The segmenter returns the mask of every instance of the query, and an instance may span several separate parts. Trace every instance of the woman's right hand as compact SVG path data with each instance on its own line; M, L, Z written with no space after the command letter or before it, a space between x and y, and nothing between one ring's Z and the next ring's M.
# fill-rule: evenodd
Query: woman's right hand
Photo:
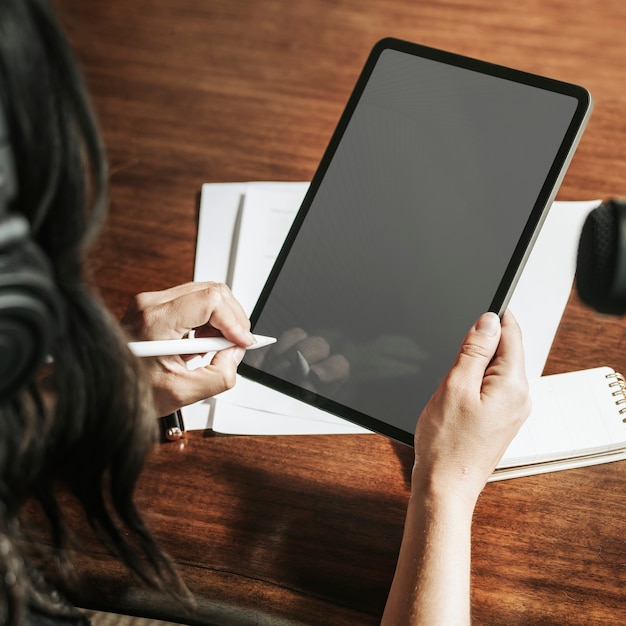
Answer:
M425 408L418 421L415 434L415 463L413 475L413 489L435 489L460 494L463 498L476 499L511 441L529 414L531 405L525 371L524 356L520 329L511 312L505 312L501 323L495 313L484 313L465 337L455 363Z

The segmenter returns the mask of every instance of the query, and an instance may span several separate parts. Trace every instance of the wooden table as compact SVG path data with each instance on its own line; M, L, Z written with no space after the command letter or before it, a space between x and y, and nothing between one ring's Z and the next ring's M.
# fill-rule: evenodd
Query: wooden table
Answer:
M55 0L81 60L101 123L111 165L111 213L93 258L96 279L109 306L119 317L133 293L162 288L192 279L197 217L197 195L203 182L310 179L371 46L380 38L390 35L582 84L592 91L597 106L558 197L567 200L602 198L626 193L626 4L621 0L519 0L515 2L426 0ZM163 445L151 459L137 494L153 530L174 558L198 600L202 620L223 624L376 624L380 619L399 547L412 451L378 436L221 437L199 432L190 434L185 446ZM489 484L478 502L474 527L472 603L476 624L615 624L626 620L626 462ZM605 364L626 371L625 327L622 319L601 317L582 307L573 293L544 373L552 373ZM77 600L84 605L183 620L179 606L141 590L87 533Z

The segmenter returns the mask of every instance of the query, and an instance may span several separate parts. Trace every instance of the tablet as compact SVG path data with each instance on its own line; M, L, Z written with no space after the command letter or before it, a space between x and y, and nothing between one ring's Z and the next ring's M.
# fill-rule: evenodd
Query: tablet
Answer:
M247 377L396 440L412 445L415 426L422 409L454 361L464 335L484 311L503 313L593 107L589 92L578 86L395 39L384 39L372 49L251 317L253 332L280 338L275 346L248 353L239 371Z

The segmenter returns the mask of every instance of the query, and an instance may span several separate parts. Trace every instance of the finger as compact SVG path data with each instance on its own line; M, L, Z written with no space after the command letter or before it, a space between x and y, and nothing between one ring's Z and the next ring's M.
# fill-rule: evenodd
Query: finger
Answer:
M161 414L168 414L184 406L209 398L229 389L235 385L237 368L245 353L244 348L234 347L217 353L210 364L190 371L183 366L169 364L165 369L153 378L156 404Z
M234 347L216 353L210 365L194 370L189 378L189 386L190 392L193 392L196 398L194 402L223 392L231 388L235 385L237 368L245 354L245 350L240 347Z
M492 312L487 312L480 317L464 338L455 364L450 372L450 377L455 379L455 382L465 388L471 388L480 389L486 371L497 350L501 336L501 324L498 316Z
M248 351L247 356L246 363L254 368L260 368L263 364L272 346L267 346L262 348Z
M524 349L522 339L522 332L512 312L508 310L503 315L501 324L502 332L500 342L494 360L495 365L503 364L514 373L525 372L525 364Z
M215 281L192 281L157 291L150 291L140 295L144 296L150 304L162 304L166 302L170 302L187 294L197 291L202 291L221 284Z
M504 315L502 321L502 335L496 354L486 373L482 391L485 396L499 395L506 384L508 399L517 398L515 403L520 410L526 407L530 407L530 403L521 330L512 313L507 311Z
M170 317L174 321L187 331L197 328L201 329L200 336L204 327L209 326L220 331L224 336L238 344L244 346L252 345L253 340L249 332L250 322L242 307L227 286L222 284L212 284L208 288L191 291L164 305Z
M250 331L250 323L243 309L226 285L215 283L205 283L203 287L196 286L177 289L178 296L170 300L148 306L141 312L137 329L145 339L157 338L162 339L183 337L193 329L209 325L217 330L228 339L242 346L250 346L254 341ZM173 290L168 290L171 296Z
M134 300L140 309L146 308L152 306L157 306L171 301L183 295L208 288L219 283L207 281L202 282L191 282L185 283L159 291L143 292L135 296Z

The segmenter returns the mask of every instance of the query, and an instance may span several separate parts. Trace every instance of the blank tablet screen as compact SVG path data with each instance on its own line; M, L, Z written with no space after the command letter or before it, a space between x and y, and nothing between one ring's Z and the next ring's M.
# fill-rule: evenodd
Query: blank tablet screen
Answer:
M384 40L374 49L329 146L252 317L254 332L279 337L296 329L303 336L322 338L332 357L329 380L306 372L318 356L305 358L293 350L277 357L280 345L257 355L247 354L241 373L388 436L411 443L416 421L424 405L454 361L462 338L481 313L489 309L502 313L591 109L589 94L582 88L393 40Z

